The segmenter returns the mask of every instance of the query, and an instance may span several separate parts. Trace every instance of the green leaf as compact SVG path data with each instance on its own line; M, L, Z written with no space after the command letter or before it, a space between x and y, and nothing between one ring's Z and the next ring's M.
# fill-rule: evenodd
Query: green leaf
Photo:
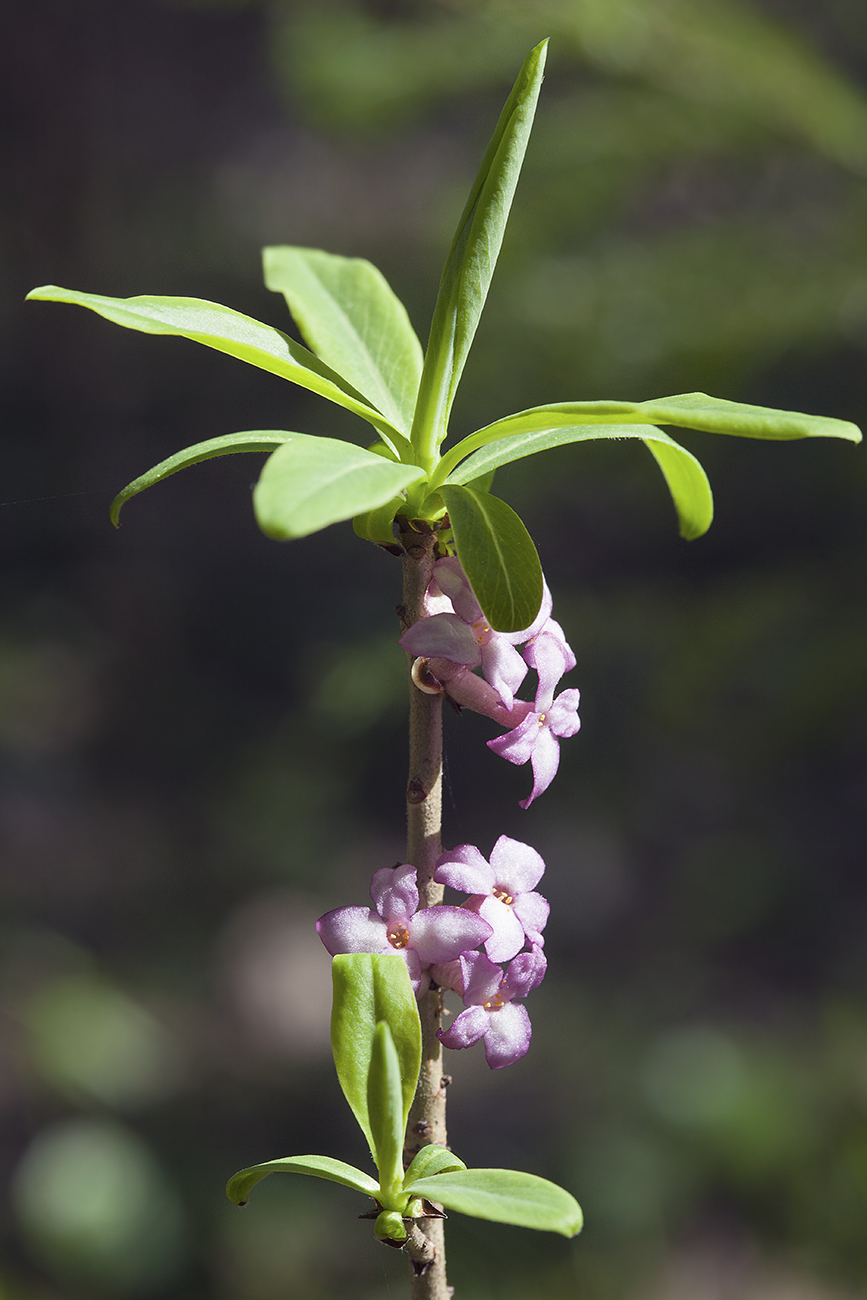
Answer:
M750 405L711 397L702 393L689 393L637 403L625 401L594 401L557 403L531 408L505 417L468 436L445 454L432 481L434 487L448 478L456 465L478 449L497 440L523 433L582 425L631 424L639 423L662 424L736 436L775 440L790 440L811 437L835 437L860 443L862 435L857 426L847 421Z
M69 290L50 285L35 289L27 295L28 299L55 301L81 305L122 326L153 334L182 336L233 356L304 387L359 415L377 428L388 443L406 445L404 436L340 376L311 352L276 329L223 306L196 298L147 296L119 299Z
M266 430L267 431L242 432L213 438L189 447L164 460L126 486L113 500L110 510L111 521L119 527L119 513L126 501L148 488L183 469L208 459L230 454L246 452L269 452L296 435L281 431Z
M229 1181L226 1188L227 1197L238 1206L246 1204L252 1187L270 1173L295 1173L313 1176L336 1182L375 1198L379 1189L378 1183L369 1175L344 1162L324 1156L307 1155L279 1159L256 1165L238 1172Z
M317 249L283 246L263 249L266 287L282 293L307 345L404 433L410 432L422 369L422 349L404 307L378 269L365 259L340 257Z
M446 435L449 412L489 289L529 137L544 70L547 40L533 48L524 63L500 117L465 206L442 275L424 363L412 439L425 464L433 465L437 448Z
M487 1169L472 1169L416 1179L404 1189L411 1194L423 1196L453 1210L484 1219L537 1229L557 1232L567 1237L574 1237L583 1227L583 1216L579 1205L569 1193L555 1184L533 1175L511 1170Z
M405 1174L403 1188L405 1192L416 1179L432 1177L441 1173L466 1169L466 1165L448 1149L436 1144L428 1144L420 1149L412 1161Z
M402 1132L415 1094L421 1062L421 1028L417 1006L404 959L396 954L347 954L334 957L332 967L334 993L331 1026L332 1051L341 1088L372 1150L376 1150L368 1103L368 1084L375 1032L378 1022L385 1021L388 1025L399 1062L402 1094Z
M374 1142L374 1151L382 1188L391 1191L399 1189L403 1181L402 1155L406 1123L406 1118L403 1112L403 1094L400 1064L389 1026L385 1021L378 1021L374 1032L367 1089L368 1115Z
M386 504L410 484L424 478L424 472L417 467L389 460L342 440L293 434L291 441L284 443L266 462L254 492L254 507L259 525L267 535L282 540L303 537L327 526Z
M543 594L543 576L536 549L524 525L515 512L499 498L466 486L445 485L438 491L446 504L459 558L475 594L492 628L504 632L515 632L530 626L538 614Z
M473 481L478 474L492 472L497 467L556 446L599 439L637 438L643 441L657 462L666 480L678 514L681 534L690 539L700 536L709 529L713 516L713 499L706 475L698 460L663 431L647 425L580 424L566 427L540 428L532 432L523 432L491 442L472 454L450 474L446 484Z

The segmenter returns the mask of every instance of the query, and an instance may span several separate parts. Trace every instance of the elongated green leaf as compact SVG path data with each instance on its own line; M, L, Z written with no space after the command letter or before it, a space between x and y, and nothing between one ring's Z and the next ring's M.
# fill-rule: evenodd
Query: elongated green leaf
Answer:
M390 1190L400 1188L403 1181L402 1155L405 1131L405 1117L403 1111L403 1095L400 1063L389 1026L385 1021L379 1021L376 1026L373 1040L367 1090L368 1115L374 1142L374 1148L381 1186Z
M368 1084L375 1029L380 1020L388 1024L399 1061L403 1101L402 1131L414 1096L421 1063L421 1028L417 1006L405 962L397 953L393 955L371 954L347 954L334 957L332 967L334 993L331 1026L332 1051L341 1088L372 1150L376 1149L368 1110Z
M536 549L525 527L515 512L502 500L470 487L451 485L442 486L440 493L447 507L459 557L475 594L492 628L504 632L514 632L528 627L538 614L543 594L543 580L541 567Z
M379 1189L378 1183L369 1175L344 1162L324 1156L306 1155L278 1159L253 1166L238 1172L229 1181L226 1188L227 1197L237 1205L245 1205L253 1186L270 1173L295 1173L308 1175L336 1182L375 1198Z
M466 1165L448 1149L436 1144L428 1144L420 1149L406 1171L404 1179L404 1191L417 1179L428 1178L441 1173L466 1169Z
M262 431L242 432L216 437L191 446L164 460L126 486L114 499L111 505L110 514L113 523L118 527L120 510L126 501L148 488L183 469L208 459L236 453L269 452L296 435L281 431L266 430Z
M389 460L341 440L303 435L296 435L275 452L266 463L254 492L254 507L259 525L267 535L282 540L303 537L329 525L384 505L409 485L424 477L423 471L417 467Z
M444 439L455 393L482 311L501 246L505 228L531 129L544 69L547 41L543 41L528 54L503 110L460 219L455 237L444 268L427 346L412 439L426 463L432 464L437 445Z
M644 423L669 425L736 436L775 440L790 440L811 437L835 437L860 443L862 436L857 426L844 420L754 406L711 397L702 393L689 393L637 403L625 401L594 401L558 403L531 408L505 417L468 436L444 455L431 486L447 479L458 463L480 448L492 442L522 433L588 424L592 425Z
M493 1169L468 1169L415 1180L405 1188L411 1194L426 1197L450 1209L484 1219L537 1229L557 1232L567 1237L575 1236L583 1227L583 1216L579 1205L569 1193L555 1184L536 1176L516 1171Z
M364 259L343 257L315 249L284 246L264 248L263 256L266 287L283 294L302 335L311 350L368 399L395 427L408 434L411 427L422 369L422 349L404 307L377 268Z
M195 298L146 296L119 299L69 290L51 285L32 290L26 298L63 302L84 306L119 325L152 334L182 336L233 356L304 387L355 413L376 427L389 443L406 445L403 436L382 413L376 410L338 374L312 353L276 329L218 304Z
M491 442L472 454L451 473L447 483L466 483L507 463L557 446L600 439L618 440L627 438L640 439L650 450L665 478L678 514L681 534L690 539L700 536L709 529L713 516L713 500L707 477L698 460L663 431L647 425L580 424L566 427L540 428L532 432L521 432Z

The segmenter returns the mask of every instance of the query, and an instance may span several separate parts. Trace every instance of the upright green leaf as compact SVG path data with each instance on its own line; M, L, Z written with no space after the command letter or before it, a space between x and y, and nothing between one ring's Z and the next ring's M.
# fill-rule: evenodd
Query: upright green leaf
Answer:
M316 249L282 246L263 249L265 280L267 288L282 293L306 343L315 353L371 402L395 427L408 434L412 422L422 369L422 349L405 309L377 268L365 259L342 257Z
M384 1020L388 1025L399 1062L403 1103L402 1122L403 1130L413 1100L421 1063L421 1028L417 1006L404 959L396 953L392 955L370 954L348 954L334 957L332 967L334 993L331 1026L331 1039L335 1065L342 1090L371 1148L375 1152L375 1143L369 1115L368 1083L376 1024Z
M466 1169L466 1165L447 1148L432 1143L420 1148L406 1171L403 1187L405 1191L417 1179L430 1177L437 1174Z
M625 438L640 439L652 454L665 478L678 514L681 534L690 539L700 536L709 529L713 516L713 501L709 483L702 467L696 458L662 430L646 425L578 424L572 426L545 428L501 438L482 447L451 472L446 483L466 484L474 481L477 475L491 473L498 467L524 457L562 445L599 439L621 440Z
M567 1237L574 1237L583 1227L583 1215L577 1202L568 1192L545 1179L517 1171L494 1169L469 1169L416 1179L404 1189L411 1194L425 1197L453 1210L479 1218L542 1230L557 1232Z
M367 1089L368 1116L374 1141L374 1150L382 1187L391 1191L400 1189L403 1179L403 1167L402 1156L406 1123L403 1107L403 1095L400 1063L389 1026L385 1021L378 1021L374 1033Z
M304 435L294 435L267 460L254 492L254 507L259 525L266 534L279 540L300 538L332 524L385 505L412 483L424 477L423 471L417 467L389 460L342 440Z
M253 1166L238 1172L227 1182L226 1193L229 1199L239 1206L246 1204L251 1190L260 1180L272 1173L297 1173L321 1178L339 1183L370 1196L376 1197L379 1185L371 1176L341 1161L324 1156L307 1155L278 1159Z
M530 626L538 614L543 594L543 576L536 548L520 518L504 501L473 488L449 484L438 490L446 505L459 557L475 594L492 628L504 632L515 632Z
M404 437L381 412L375 409L339 375L311 352L276 329L223 306L196 298L146 296L118 299L69 290L50 285L35 289L27 295L28 299L48 300L81 305L122 326L153 334L182 336L233 356L304 387L355 413L376 427L390 445L406 445Z
M183 469L208 459L236 453L269 452L296 435L282 431L267 430L263 431L242 432L215 437L189 447L164 460L126 486L114 499L111 505L110 514L113 523L118 527L120 510L126 501L148 488Z
M544 69L547 41L543 41L528 54L503 110L464 209L443 272L427 346L412 439L424 463L431 467L446 432L451 405L482 311L501 246L509 212L529 138Z

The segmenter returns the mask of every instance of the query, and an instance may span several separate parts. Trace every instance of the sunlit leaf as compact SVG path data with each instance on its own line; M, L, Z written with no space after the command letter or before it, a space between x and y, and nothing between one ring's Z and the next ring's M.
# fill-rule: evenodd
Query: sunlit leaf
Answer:
M112 521L117 527L121 508L126 501L148 488L183 469L208 459L236 453L272 452L275 447L297 435L282 431L262 431L242 432L216 437L191 446L164 460L126 486L113 500L110 511Z
M406 1171L404 1182L404 1191L417 1179L426 1178L445 1172L466 1169L466 1165L447 1148L432 1143L420 1148Z
M515 512L499 498L466 486L446 485L439 490L446 505L459 557L475 594L492 628L504 632L513 632L529 627L538 613L543 596L543 580L541 567L536 549L524 525Z
M429 461L446 433L450 410L491 282L532 125L545 63L547 41L543 41L529 53L507 100L465 206L443 272L431 326L413 430L413 440Z
M562 445L599 439L640 439L650 450L665 478L678 514L681 534L687 538L695 538L707 531L713 519L713 500L707 477L698 460L663 431L648 425L580 424L566 427L543 428L498 439L473 453L450 474L447 483L469 483L481 473L488 473L500 466L530 455Z
M403 1094L400 1063L388 1023L380 1021L376 1026L373 1039L367 1089L368 1116L374 1141L374 1149L381 1185L387 1188L399 1188L403 1180L402 1156L406 1123L403 1107Z
M393 425L407 434L412 422L422 368L422 349L405 309L377 268L364 259L342 257L316 249L282 246L263 249L265 281L268 288L282 293L305 341L314 352L382 412Z
M568 1237L575 1236L583 1227L583 1216L579 1205L571 1195L559 1186L537 1176L516 1171L495 1169L469 1169L416 1179L405 1187L410 1194L423 1196L453 1210L480 1218L531 1228L556 1232Z
M423 471L416 467L389 460L341 440L293 434L266 462L254 492L254 507L259 525L266 534L280 540L300 538L332 524L386 504L410 484L424 477Z
M246 1204L252 1187L266 1176L273 1173L294 1173L312 1176L336 1182L375 1198L380 1186L371 1176L344 1162L324 1156L305 1155L278 1159L256 1165L238 1172L229 1181L226 1188L226 1196L238 1206Z
M28 299L48 300L81 305L122 326L153 334L182 336L233 356L304 387L355 413L375 426L389 442L405 443L403 437L380 412L376 410L338 374L311 352L278 330L219 304L195 298L147 296L119 299L69 290L50 285L34 289L27 295Z
M334 993L331 1026L331 1039L335 1065L342 1090L372 1150L375 1146L368 1105L368 1083L375 1030L378 1021L385 1021L389 1027L400 1066L403 1101L403 1129L414 1095L421 1063L421 1028L417 1006L404 960L396 953L392 955L370 954L347 954L334 957L332 967Z

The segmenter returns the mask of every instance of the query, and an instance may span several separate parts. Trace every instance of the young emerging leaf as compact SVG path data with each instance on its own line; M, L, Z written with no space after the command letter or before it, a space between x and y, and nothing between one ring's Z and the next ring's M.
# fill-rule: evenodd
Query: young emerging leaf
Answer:
M317 249L284 246L263 249L266 287L282 293L305 341L315 353L347 381L403 433L410 432L422 368L422 349L404 308L378 269L365 259L340 257Z
M547 41L543 41L528 54L503 110L465 206L443 272L432 321L413 428L413 441L426 464L433 464L437 448L446 435L448 420L455 393L484 305L499 252L532 125L545 63Z
M368 1084L375 1031L378 1022L385 1021L388 1025L400 1065L403 1131L415 1091L421 1063L421 1028L416 1001L405 962L399 955L367 954L360 953L335 956L332 963L333 997L331 1036L333 1055L340 1085L372 1151L376 1150L368 1103Z
M599 439L637 438L644 442L664 475L678 514L681 534L690 539L700 536L709 529L713 516L713 500L706 474L697 459L662 430L646 425L578 424L570 426L546 428L516 433L489 443L473 453L448 475L447 484L472 482L480 473L490 473L500 466L556 446Z
M583 1227L583 1216L580 1206L570 1194L555 1184L536 1176L516 1171L493 1169L469 1169L416 1179L405 1187L406 1192L433 1200L449 1209L488 1220L559 1233L567 1237L574 1237Z
M376 1024L373 1040L367 1090L368 1116L374 1141L374 1151L382 1189L390 1193L399 1189L403 1181L402 1155L406 1122L403 1106L403 1094L400 1064L389 1026L384 1020Z
M259 525L266 534L279 540L303 537L332 524L387 504L406 487L424 477L423 471L417 467L393 461L341 440L293 434L266 462L254 492L254 507Z
M122 326L153 334L182 336L233 356L311 390L360 416L376 427L389 445L406 444L403 435L339 375L311 352L278 330L219 304L195 298L147 296L119 299L69 290L49 285L32 290L26 298L63 302L81 305Z
M336 1182L375 1198L379 1189L378 1183L369 1175L341 1161L324 1156L307 1155L279 1159L256 1165L238 1172L229 1181L226 1188L227 1197L238 1206L245 1205L252 1187L270 1173L295 1173L308 1175Z
M475 594L492 628L502 632L515 632L530 626L539 612L543 594L543 576L536 548L518 515L502 500L470 487L447 485L438 489L448 511L459 557Z
M447 1148L431 1143L420 1149L406 1171L403 1187L405 1191L417 1179L430 1177L441 1173L466 1169L466 1165Z
M120 510L126 501L148 488L185 468L211 458L237 453L271 452L277 446L298 435L282 431L265 431L242 432L213 438L189 447L164 460L129 484L116 496L111 505L110 516L113 523L118 527Z

